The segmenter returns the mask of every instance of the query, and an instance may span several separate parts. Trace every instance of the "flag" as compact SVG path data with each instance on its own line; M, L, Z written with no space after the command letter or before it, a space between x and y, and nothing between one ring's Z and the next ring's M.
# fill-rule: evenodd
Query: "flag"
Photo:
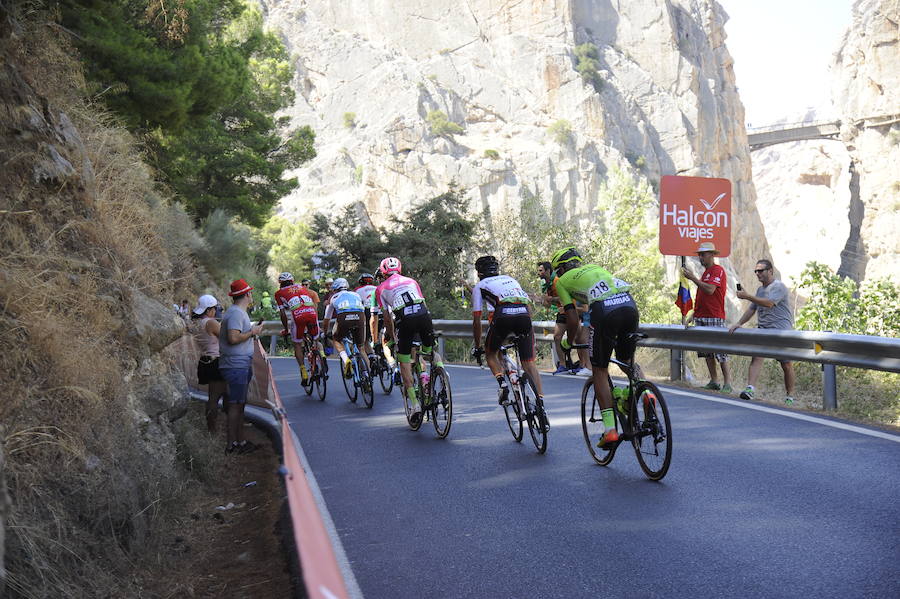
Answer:
M680 277L678 292L674 304L678 306L683 316L686 316L693 308L693 303L688 286L688 282L682 273Z

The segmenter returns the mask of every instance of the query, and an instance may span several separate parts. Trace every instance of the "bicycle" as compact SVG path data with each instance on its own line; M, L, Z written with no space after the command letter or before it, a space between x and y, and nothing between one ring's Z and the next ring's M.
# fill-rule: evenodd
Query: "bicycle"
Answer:
M672 436L669 415L664 397L655 384L640 377L633 359L628 364L611 358L610 362L619 366L628 378L627 392L624 397L617 397L613 393L614 413L620 440L600 449L596 444L605 430L602 423L601 408L590 377L586 382L582 391L581 412L583 436L592 458L599 464L605 466L610 464L621 441L631 441L641 469L651 480L658 481L666 475L671 462ZM633 333L628 336L629 343L648 337L641 333ZM572 348L589 348L586 343ZM612 392L614 388L612 380L608 380Z
M372 378L359 349L350 337L346 336L342 341L351 364L351 376L347 377L342 367L341 378L346 392L351 403L355 403L358 397L358 393L361 389L365 406L370 409L374 406L374 391Z
M420 401L422 410L419 418L414 419L411 403L405 385L400 384L403 397L407 422L412 430L417 431L426 418L431 420L438 438L444 439L449 433L452 422L452 395L449 378L445 368L435 367L433 363L434 352L421 355L429 362L427 383L423 383L422 378L423 373L418 354L418 344L414 344L411 356L412 374L417 397ZM435 334L436 340L441 334Z
M399 368L396 362L392 369L385 355L381 344L375 345L375 360L371 362L372 379L378 379L384 393L389 395L392 391L397 373L399 373Z
M307 331L303 337L302 346L303 364L306 369L307 375L305 383L301 377L301 385L308 396L312 394L314 386L317 390L318 396L320 401L324 401L326 396L327 388L327 365L324 359L320 356L314 341Z
M531 438L538 452L542 455L546 451L550 426L549 419L544 408L543 401L538 395L535 384L522 367L516 344L523 335L517 334L507 338L505 343L500 346L499 355L503 369L503 375L512 396L503 403L507 424L516 442L521 442L524 435L523 422L527 422ZM482 365L482 358L480 354L477 358L479 365ZM511 350L515 356L513 360L508 355Z

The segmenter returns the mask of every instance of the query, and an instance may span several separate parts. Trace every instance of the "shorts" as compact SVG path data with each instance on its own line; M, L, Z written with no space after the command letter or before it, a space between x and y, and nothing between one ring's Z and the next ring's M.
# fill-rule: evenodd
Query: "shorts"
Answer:
M336 331L334 337L337 341L342 341L345 337L349 337L358 347L364 343L365 334L362 320L364 317L364 312L345 312L336 315Z
M565 325L567 324L567 317L566 313L562 312L558 312L556 316L556 321L555 319L556 324L560 324Z
M713 327L718 328L726 328L725 320L720 318L713 318L695 317L695 322L697 326ZM714 357L718 362L723 363L729 359L727 354L707 352L698 352L697 355L702 358L710 357Z
M302 343L303 333L308 332L315 340L320 336L320 332L317 315L314 310L293 315L288 321L291 338L294 343Z
M613 351L615 349L617 360L628 363L634 356L636 342L626 340L629 334L637 331L639 324L639 312L630 295L624 292L602 301L598 300L592 303L590 308L591 324L589 339L591 365L601 368L607 368Z
M503 342L511 335L518 334L525 335L517 341L517 348L520 359L524 362L533 361L535 357L534 335L532 322L527 307L523 304L501 304L496 310L485 339L485 350L492 353L498 350Z
M205 385L214 382L224 380L219 370L219 357L201 356L198 362L197 369L198 384Z
M395 320L397 324L397 355L410 355L415 337L419 334L423 347L430 348L434 343L434 336L432 320L430 314L424 304L415 304L415 305L395 311ZM414 309L408 314L403 314L404 310L409 310Z
M371 327L371 308L365 308L364 319L365 342L372 342L373 338Z
M248 367L244 368L221 368L220 371L228 386L228 396L225 401L230 404L246 404L249 389L249 385L252 378L252 368Z

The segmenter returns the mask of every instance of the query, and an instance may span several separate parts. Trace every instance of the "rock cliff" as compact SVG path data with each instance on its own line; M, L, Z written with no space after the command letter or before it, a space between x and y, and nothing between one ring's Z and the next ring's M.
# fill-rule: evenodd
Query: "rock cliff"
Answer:
M375 223L423 198L438 195L453 181L471 194L474 209L496 214L517 204L525 189L551 202L556 219L590 219L602 180L611 168L623 168L656 184L664 173L724 177L733 181L733 253L723 264L733 273L732 263L747 275L755 259L768 251L756 207L743 115L722 25L728 17L714 0L589 1L585 0L471 0L465 3L413 0L364 0L349 3L332 0L262 0L268 24L282 32L296 58L298 100L290 113L295 125L310 124L317 132L317 159L297 172L302 186L280 203L283 214L302 218L309 212L356 202ZM442 112L451 124L434 121Z

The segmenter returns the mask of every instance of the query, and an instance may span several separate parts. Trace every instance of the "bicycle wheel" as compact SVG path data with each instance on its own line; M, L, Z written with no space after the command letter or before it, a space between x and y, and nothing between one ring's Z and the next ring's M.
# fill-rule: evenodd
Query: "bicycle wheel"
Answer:
M359 389L366 408L372 409L374 402L374 395L373 382L369 370L366 365L361 354L356 354L356 366L359 379Z
M510 392L509 403L503 406L508 426L516 442L521 442L524 432L520 407L520 393L518 385L511 385Z
M352 357L350 358L351 370L351 377L347 379L345 367L342 361L339 359L340 369L340 376L346 393L351 403L355 403L357 399L357 388L355 382L353 370L354 366Z
M430 381L431 393L430 397L431 405L430 409L433 425L437 434L438 438L446 438L449 433L451 427L453 410L452 403L452 395L449 377L443 368L436 375L433 369Z
M314 354L314 362L315 382L320 401L324 401L326 396L327 388L327 366L324 359L317 354Z
M630 411L634 434L632 441L640 467L651 480L661 480L667 473L671 460L672 441L670 420L666 404L662 394L652 382L640 381L635 388L635 400Z
M315 382L313 374L313 361L309 351L304 351L303 356L304 367L306 368L307 376L306 382L304 384L301 373L301 384L307 396L312 395L313 389L315 385Z
M406 387L401 381L400 387L404 402L405 413L408 424L412 430L417 431L421 426L424 416L424 412L420 413L417 419L413 419L412 414L412 407ZM421 406L421 395L419 392L421 385L414 385L418 394L420 404ZM418 380L418 376L413 372L414 379Z
M538 396L535 384L525 373L520 380L520 387L526 410L526 418L530 434L537 451L542 454L546 451L547 445L547 438L546 415L543 408L543 402Z
M601 408L590 378L585 384L582 392L581 409L581 415L583 435L586 445L593 459L599 464L604 466L609 464L613 459L618 443L614 444L610 447L605 449L596 446L604 431L604 427L602 421Z
M386 358L377 355L376 360L378 363L378 369L377 374L382 389L385 394L391 394L394 384L393 372L388 363Z

